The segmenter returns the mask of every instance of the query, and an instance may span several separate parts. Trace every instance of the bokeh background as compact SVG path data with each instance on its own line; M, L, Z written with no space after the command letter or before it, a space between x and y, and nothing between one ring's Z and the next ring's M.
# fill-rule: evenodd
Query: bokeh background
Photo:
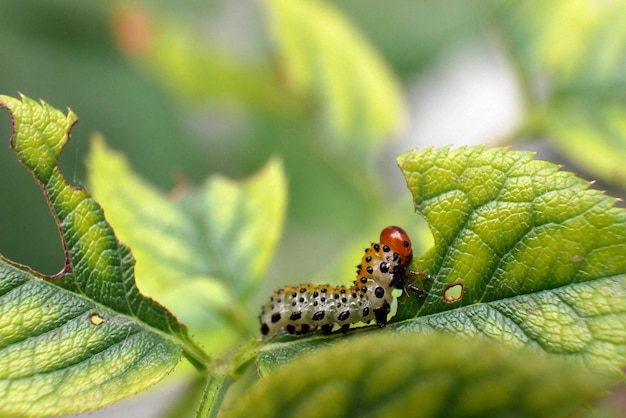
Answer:
M0 93L41 98L58 109L69 107L81 118L59 163L67 178L84 185L88 184L84 162L93 133L101 133L111 147L125 154L136 173L167 194L181 185L192 187L216 172L235 179L247 178L273 156L282 159L289 184L287 219L279 248L258 301L276 284L316 281L349 282L332 276L343 271L347 254L366 246L386 224L400 224L413 231L426 229L415 213L395 161L396 156L413 148L483 144L539 151L538 158L557 162L615 196L623 198L626 181L626 37L625 1L499 1L339 0L331 2L293 1L303 9L293 10L282 0L115 2L0 0ZM7 111L0 114L0 200L0 254L47 274L57 273L63 264L59 237L40 190L8 149L11 126ZM141 403L150 393L99 412L97 416L157 416L165 407L157 402ZM429 245L428 233L415 239L422 250Z

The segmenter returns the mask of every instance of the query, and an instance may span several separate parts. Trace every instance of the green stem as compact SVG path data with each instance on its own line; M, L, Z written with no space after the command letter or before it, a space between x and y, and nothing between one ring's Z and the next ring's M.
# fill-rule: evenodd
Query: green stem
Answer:
M226 377L221 377L207 376L207 382L201 402L196 414L196 418L216 418L218 414L224 396L233 381Z

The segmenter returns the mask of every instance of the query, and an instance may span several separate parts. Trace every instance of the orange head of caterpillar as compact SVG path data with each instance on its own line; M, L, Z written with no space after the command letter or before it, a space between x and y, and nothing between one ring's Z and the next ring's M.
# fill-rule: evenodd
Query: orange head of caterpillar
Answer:
M389 226L382 230L380 236L380 243L383 245L387 245L392 251L400 256L402 265L406 266L409 264L413 257L411 240L406 232L402 228L395 226Z

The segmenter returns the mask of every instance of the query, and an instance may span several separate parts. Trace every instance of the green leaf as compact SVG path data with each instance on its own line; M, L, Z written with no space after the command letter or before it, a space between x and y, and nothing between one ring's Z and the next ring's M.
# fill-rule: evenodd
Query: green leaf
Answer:
M610 184L626 189L626 170L623 163L626 158L626 97L619 99L600 96L586 100L580 97L573 97L555 105L545 117L547 132L551 140L563 155L598 178ZM624 91L626 84L618 89Z
M209 361L205 354L189 337L186 329L162 306L140 294L134 283L132 255L127 247L119 242L104 218L102 210L85 190L68 185L55 163L69 137L69 131L78 118L70 111L66 116L43 102L39 104L22 96L22 100L0 95L0 105L9 109L14 121L14 133L10 144L19 159L31 172L42 189L59 228L66 257L65 267L55 276L45 276L0 257L0 378L1 414L25 416L63 415L96 409L138 392L154 384L172 370L183 354L199 368L205 368Z
M612 367L624 366L626 360L626 211L613 207L615 199L589 188L589 184L570 173L559 171L556 165L532 159L532 153L470 147L451 151L446 148L409 152L399 157L398 161L413 197L416 209L424 215L434 236L435 247L423 257L414 260L412 267L430 274L432 285L425 300L410 295L400 297L396 329L404 331L438 330L471 336L480 335L513 345L532 347L589 363Z
M94 195L107 211L107 217L115 227L121 239L132 247L137 261L137 281L143 291L163 302L200 337L205 346L212 351L222 351L257 331L244 307L257 289L272 257L282 230L286 204L286 183L281 164L273 159L255 175L245 181L238 182L215 176L210 179L198 190L184 190L174 199L169 198L133 173L122 156L108 149L101 139L95 139L88 160L88 174Z
M405 121L405 111L395 78L382 60L357 31L331 4L310 0L270 0L265 2L270 16L270 26L278 46L282 66L290 83L297 89L310 94L317 94L316 99L322 101L332 132L340 138L367 138L373 140L386 139L397 131Z
M555 0L547 4L538 0L532 0L521 3L507 0L487 0L494 12L493 17L501 19L491 22L511 32L503 38L513 42L513 46L530 61L526 65L537 65L559 84L579 83L581 74L593 77L586 82L590 84L602 83L608 79L622 76L619 66L624 57L624 43L626 39L626 30L621 22L626 5L621 1L598 3L579 1Z
M252 388L225 416L232 417L266 416L297 417L321 416L336 417L362 416L391 417L407 415L426 417L465 417L510 416L554 417L570 416L584 405L604 395L607 390L624 380L620 375L595 372L554 357L523 349L513 349L482 339L469 340L434 334L426 336L412 335L393 335L389 332L381 331L362 337L347 338L326 350L321 350L306 355L265 377Z
M177 25L171 15L168 13L157 18L158 31L156 31L152 47L145 59L151 70L181 101L188 102L204 103L212 99L220 101L220 107L228 110L231 106L224 106L224 100L242 105L256 114L269 115L281 118L289 118L302 111L302 106L282 89L277 89L274 74L264 63L251 60L247 57L239 56L232 51L217 45L205 36L199 37L185 22Z
M490 14L490 23L511 57L522 86L522 93L526 95L528 115L520 132L534 139L539 135L547 138L564 155L597 178L622 187L626 187L626 173L622 165L626 157L626 128L623 121L626 114L626 73L624 67L626 60L626 27L623 23L623 17L626 13L626 1L594 2L557 0L546 3L539 0L519 1L485 0L485 5Z

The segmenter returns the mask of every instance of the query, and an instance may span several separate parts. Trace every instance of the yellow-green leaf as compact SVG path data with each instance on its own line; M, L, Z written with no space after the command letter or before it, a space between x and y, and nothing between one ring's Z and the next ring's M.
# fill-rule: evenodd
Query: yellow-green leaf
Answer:
M93 142L88 162L90 185L95 197L102 203L110 220L123 240L132 246L137 262L138 282L143 291L161 301L188 325L211 351L226 349L257 330L245 308L265 273L281 233L286 205L286 183L281 164L276 160L272 160L256 174L247 180L239 182L216 176L209 179L199 190L186 190L175 199L166 196L133 173L123 157L107 148L100 138Z
M551 353L609 367L622 367L626 360L626 210L614 207L615 199L589 188L589 183L563 171L553 164L532 159L532 153L510 151L500 148L467 147L451 151L447 148L408 152L398 159L413 197L416 209L424 215L434 236L435 246L430 252L414 261L413 267L431 275L431 286L426 300L404 295L400 300L396 329L417 331L434 330L489 337L508 344L532 347Z
M383 61L358 32L332 5L325 2L310 0L269 0L265 3L270 17L269 25L278 47L282 66L289 82L296 88L311 95L322 102L333 133L341 138L367 138L375 140L385 139L396 132L404 122L405 112L397 81Z

